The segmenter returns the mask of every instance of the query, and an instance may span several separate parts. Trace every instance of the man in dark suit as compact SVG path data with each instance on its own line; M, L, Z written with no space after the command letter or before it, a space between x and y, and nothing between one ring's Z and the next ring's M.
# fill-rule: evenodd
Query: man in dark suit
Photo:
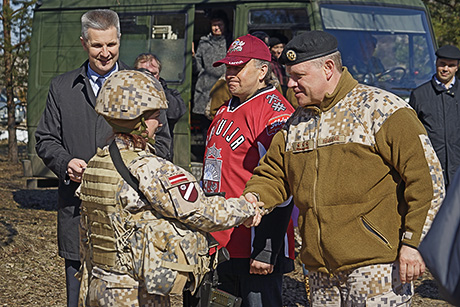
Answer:
M425 128L442 166L446 187L447 189L453 179L455 174L460 165L460 110L459 106L460 100L460 87L458 78L456 76L460 62L460 51L456 46L450 45L446 45L436 50L436 71L431 80L421 85L411 92L409 103L414 109Z
M80 282L73 276L80 268L79 253L79 240L80 200L74 196L88 161L96 152L98 147L102 147L107 144L112 134L112 129L102 116L98 116L94 109L97 94L105 79L118 70L130 68L119 60L120 32L120 25L118 15L110 10L94 10L86 13L81 17L82 29L80 40L84 49L88 54L88 59L80 68L63 74L53 79L50 86L46 107L36 131L36 151L48 168L54 172L59 179L58 214L58 237L59 255L65 259L67 295L67 306L77 306ZM167 157L170 139L165 113L161 120L165 124L155 146L157 155Z

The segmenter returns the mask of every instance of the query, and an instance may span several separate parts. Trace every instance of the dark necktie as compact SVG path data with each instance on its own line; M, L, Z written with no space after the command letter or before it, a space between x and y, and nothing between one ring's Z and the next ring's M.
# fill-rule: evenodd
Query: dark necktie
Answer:
M98 87L97 93L96 97L98 95L100 91L105 80L105 78L103 77L98 77L96 81L96 83Z

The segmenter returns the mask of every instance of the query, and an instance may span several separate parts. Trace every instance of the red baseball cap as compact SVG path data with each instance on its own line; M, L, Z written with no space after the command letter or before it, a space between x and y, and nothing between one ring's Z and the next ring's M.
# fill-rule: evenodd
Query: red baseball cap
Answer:
M271 62L271 54L267 46L263 41L256 37L249 34L238 38L232 43L227 52L226 57L220 60L213 63L214 68L215 67L225 64L233 66L237 66L246 63L252 59L258 59L267 61Z

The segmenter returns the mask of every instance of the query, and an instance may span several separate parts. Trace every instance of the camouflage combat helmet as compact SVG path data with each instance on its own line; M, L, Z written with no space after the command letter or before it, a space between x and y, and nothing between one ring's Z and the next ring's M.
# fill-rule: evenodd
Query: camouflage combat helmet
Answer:
M114 128L126 128L128 131L136 128L140 122L143 115L151 111L161 109L168 109L168 104L163 89L159 81L147 73L139 71L129 70L121 70L111 75L103 85L97 98L95 109L97 113L102 115Z

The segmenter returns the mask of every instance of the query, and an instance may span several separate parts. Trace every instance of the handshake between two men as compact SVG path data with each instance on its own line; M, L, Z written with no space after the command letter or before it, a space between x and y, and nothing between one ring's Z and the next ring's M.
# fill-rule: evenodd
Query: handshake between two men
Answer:
M258 226L261 221L262 215L261 208L263 208L264 204L263 202L259 201L257 197L252 193L248 193L243 196L240 196L240 199L244 199L249 202L253 204L256 210L256 215L253 216L247 219L243 222L243 225L249 228L252 227Z

